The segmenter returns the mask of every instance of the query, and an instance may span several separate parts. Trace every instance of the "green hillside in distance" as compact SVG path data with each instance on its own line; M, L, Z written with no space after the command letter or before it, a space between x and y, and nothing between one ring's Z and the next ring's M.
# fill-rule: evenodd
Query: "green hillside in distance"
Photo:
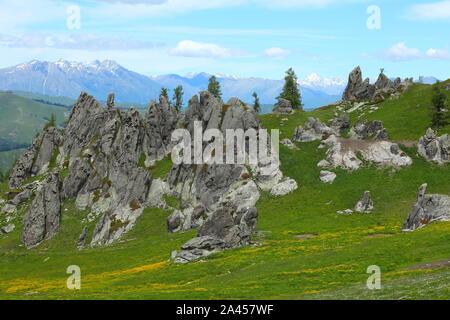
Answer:
M58 124L62 124L68 115L69 109L65 107L57 106L39 102L10 93L0 93L0 170L5 170L9 168L15 159L21 153L14 150L26 148L32 141L35 135L40 132L45 124L50 119L51 114L55 114Z
M75 102L75 100L67 97L61 96L52 96L29 92L23 91L13 91L11 92L19 96L47 104L53 104L58 106L62 106L66 107L71 108Z

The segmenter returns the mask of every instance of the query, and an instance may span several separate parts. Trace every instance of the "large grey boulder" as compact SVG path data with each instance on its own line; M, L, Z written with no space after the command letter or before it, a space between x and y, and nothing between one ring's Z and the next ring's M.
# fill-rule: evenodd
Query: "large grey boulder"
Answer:
M450 162L450 134L445 134L439 137L437 136L436 132L429 128L426 132L426 134L420 138L417 146L419 154L423 156L427 161L432 161L441 164Z
M229 249L249 244L251 237L255 230L258 213L254 207L238 211L234 208L229 206L224 206L212 214L199 231L198 237L191 240L182 246L181 251L175 258L175 262L184 263L194 261L199 259L219 250Z
M322 140L323 138L335 133L332 129L324 124L317 118L309 117L306 123L302 126L297 127L295 133L293 140L297 142L308 142L318 140Z
M373 202L371 196L370 191L365 191L358 202L357 202L355 206L354 211L362 213L370 213L373 208Z
M403 231L412 231L425 226L434 221L450 221L450 196L438 194L426 194L427 184L422 184L419 188L415 205L404 222L403 227Z
M24 226L22 240L26 248L31 248L38 245L45 240L49 239L56 235L59 229L60 224L61 206L61 184L58 171L54 171L49 173L41 190L37 192L36 196L24 218Z
M53 156L61 141L61 135L57 129L53 127L49 127L35 138L31 146L26 151L17 161L13 168L12 172L9 178L9 185L10 189L16 189L20 187L22 183L29 178L46 172Z
M360 121L350 130L349 134L351 138L356 139L365 139L367 138L373 140L388 140L389 136L387 131L384 127L383 122L378 120L370 121Z
M291 102L288 100L281 98L279 98L277 102L274 106L273 113L278 114L290 114L294 113Z

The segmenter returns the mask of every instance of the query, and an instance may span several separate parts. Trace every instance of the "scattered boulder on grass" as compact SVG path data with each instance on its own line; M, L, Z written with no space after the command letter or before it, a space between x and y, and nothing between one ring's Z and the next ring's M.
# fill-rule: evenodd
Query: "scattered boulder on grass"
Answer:
M333 183L336 178L336 174L334 172L326 171L321 171L320 174L320 180L325 183Z
M338 214L345 215L351 215L355 212L362 213L370 213L373 208L373 202L371 198L370 191L365 191L355 206L354 209L348 209L337 211Z
M351 138L356 139L364 139L368 138L375 141L384 140L388 140L389 137L387 131L384 127L382 122L378 120L370 121L365 121L359 122L350 130L349 134Z
M279 98L277 103L275 105L273 111L274 114L293 114L294 112L292 105L290 101L282 98Z
M370 213L373 208L373 200L372 202L370 191L365 191L355 206L354 211L362 213Z
M309 117L307 121L304 126L300 126L296 128L295 134L293 140L297 142L308 142L317 140L321 140L326 137L330 135L335 133L331 128L324 124L317 118Z
M281 182L274 186L270 192L271 195L276 196L283 196L288 194L292 192L298 188L297 182L294 179L288 178L287 179L282 182Z
M292 150L297 150L298 148L291 140L286 138L287 139L283 139L279 142L283 145Z
M1 228L1 231L5 234L11 233L15 228L15 225L13 224L9 224Z
M351 215L353 214L353 210L349 209L344 209L346 210L340 210L336 212L337 214L344 215Z
M437 135L435 131L430 128L426 132L426 134L420 138L417 146L419 154L425 158L428 161L437 162L435 163L441 164L450 162L450 134L445 134L439 137Z
M343 131L350 128L350 120L349 115L345 113L338 117L331 120L330 123L330 127L336 134L340 135L344 132Z
M450 196L438 194L426 194L427 184L422 184L419 188L415 205L404 222L402 231L412 231L425 226L434 221L450 221Z

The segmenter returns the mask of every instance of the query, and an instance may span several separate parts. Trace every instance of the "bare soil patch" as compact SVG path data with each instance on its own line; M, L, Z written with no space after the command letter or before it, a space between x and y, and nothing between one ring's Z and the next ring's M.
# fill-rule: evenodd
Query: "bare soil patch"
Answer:
M450 268L450 258L446 259L430 262L414 265L404 269L405 270L424 270L437 269Z
M308 239L313 238L318 236L318 234L302 234L294 236L294 238L299 239Z

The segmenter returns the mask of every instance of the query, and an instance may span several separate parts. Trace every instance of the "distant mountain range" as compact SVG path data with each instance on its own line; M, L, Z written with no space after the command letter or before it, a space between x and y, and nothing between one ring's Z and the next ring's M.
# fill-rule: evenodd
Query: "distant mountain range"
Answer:
M99 100L105 100L108 93L115 92L117 102L130 102L144 104L157 97L162 87L166 87L172 90L179 85L183 86L185 94L185 103L194 95L207 88L208 80L211 75L206 73L193 73L182 76L174 74L155 76L147 76L128 70L114 61L109 60L86 63L72 62L61 60L53 62L33 60L29 62L6 68L0 70L0 90L25 91L50 96L65 96L73 99L77 98L81 91L86 91ZM273 80L261 78L240 78L232 76L217 74L217 79L221 83L224 101L235 96L249 103L253 103L252 92L258 92L261 104L274 104L283 86L283 80ZM328 79L322 78L315 73L303 80L299 81L305 109L309 109L322 106L340 99L342 93L346 84L343 79Z

